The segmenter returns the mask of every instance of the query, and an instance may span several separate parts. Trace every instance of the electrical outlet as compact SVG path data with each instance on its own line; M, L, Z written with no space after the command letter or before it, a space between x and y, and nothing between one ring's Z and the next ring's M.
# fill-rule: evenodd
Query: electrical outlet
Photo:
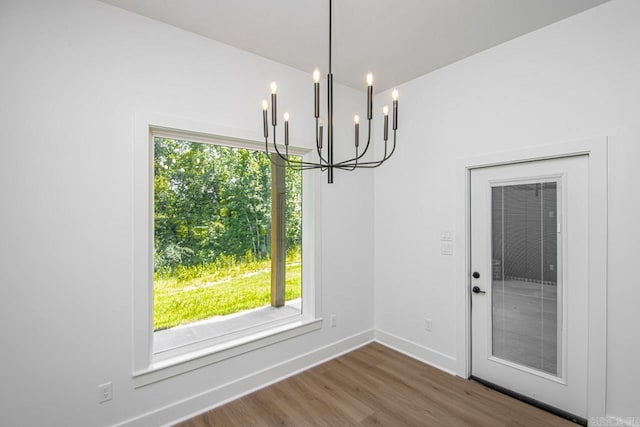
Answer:
M106 382L108 383L100 384L98 387L98 399L99 403L103 403L112 400L113 397L112 382Z
M331 315L330 321L332 329L333 327L334 329L337 325L337 317L334 313L334 315Z
M432 330L432 320L428 318L426 318L425 317L424 322L425 331L431 332Z

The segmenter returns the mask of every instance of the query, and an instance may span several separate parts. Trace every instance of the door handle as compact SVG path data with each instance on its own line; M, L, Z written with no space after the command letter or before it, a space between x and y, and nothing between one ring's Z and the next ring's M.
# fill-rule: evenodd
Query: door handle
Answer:
M483 294L487 292L481 290L479 287L480 286L474 286L472 289L473 292L477 294L481 293Z

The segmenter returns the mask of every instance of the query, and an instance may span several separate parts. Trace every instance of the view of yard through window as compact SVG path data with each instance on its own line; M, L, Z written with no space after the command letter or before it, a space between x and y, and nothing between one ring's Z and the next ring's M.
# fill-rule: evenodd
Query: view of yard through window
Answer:
M154 331L269 305L271 296L271 163L264 153L247 149L156 137L154 141ZM286 245L287 249L285 299L289 301L301 297L302 179L300 171L286 169Z

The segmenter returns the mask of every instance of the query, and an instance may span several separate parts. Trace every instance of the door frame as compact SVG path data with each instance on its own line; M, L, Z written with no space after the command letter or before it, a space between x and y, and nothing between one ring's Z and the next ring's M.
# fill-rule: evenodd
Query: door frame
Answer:
M470 195L471 170L480 168L586 155L588 163L589 200L588 204L589 252L589 282L588 287L589 297L587 385L587 417L601 417L606 415L607 270L608 238L607 217L608 201L607 197L608 175L608 137L601 137L587 140L520 149L458 160L456 171L456 202L459 207L456 211L456 246L461 249L456 251L455 259L456 271L456 374L464 378L469 378L471 374L471 311L470 276L471 242L470 226L471 212Z

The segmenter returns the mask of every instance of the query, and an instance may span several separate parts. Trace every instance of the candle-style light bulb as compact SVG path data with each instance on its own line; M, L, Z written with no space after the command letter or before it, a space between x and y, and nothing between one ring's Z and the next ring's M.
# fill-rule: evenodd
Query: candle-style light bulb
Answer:
M388 139L388 115L389 109L387 105L386 104L383 108L384 120L384 138L385 144Z
M358 115L355 115L354 118L354 122L355 124L359 124L360 119Z
M393 101L393 110L392 127L395 132L397 130L398 122L398 93L397 89L394 89L391 94Z
M366 77L367 87L367 120L372 120L373 114L373 77L372 73L368 73Z
M263 118L263 128L264 138L268 138L268 123L267 114L268 104L267 100L262 100Z
M284 126L285 146L288 146L289 144L289 119L290 117L288 112L285 112L284 115Z
M320 72L318 68L316 68L313 73L314 87L314 117L318 119L320 112Z
M272 126L276 127L277 123L277 85L275 81L274 81L270 83L271 95L272 117Z

